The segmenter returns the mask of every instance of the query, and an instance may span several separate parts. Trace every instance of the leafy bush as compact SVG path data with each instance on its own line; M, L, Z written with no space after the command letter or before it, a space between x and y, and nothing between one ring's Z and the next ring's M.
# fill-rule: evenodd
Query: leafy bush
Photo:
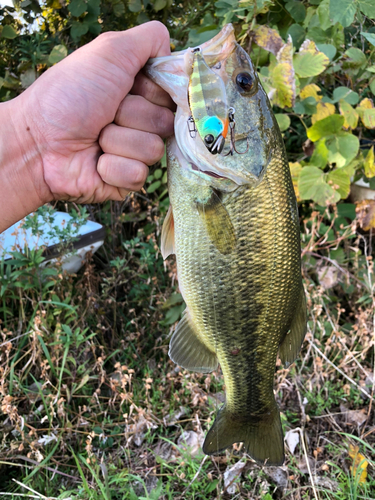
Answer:
M298 200L313 200L322 205L335 203L349 195L351 180L364 179L375 189L374 138L375 110L372 98L375 92L375 6L371 0L311 0L307 1L289 0L276 2L269 0L222 0L207 3L203 8L198 4L186 1L176 4L169 0L134 0L126 1L73 0L67 4L63 1L49 0L44 4L29 0L16 3L16 8L6 7L0 9L0 100L8 100L31 84L41 73L79 46L89 41L103 31L125 29L152 19L159 19L169 27L174 48L199 44L215 35L225 23L234 22L241 43L250 50L254 62L258 68L262 82L275 108L276 117L282 130L291 162L291 169ZM162 180L156 177L149 189L157 189ZM34 32L35 21L41 27Z

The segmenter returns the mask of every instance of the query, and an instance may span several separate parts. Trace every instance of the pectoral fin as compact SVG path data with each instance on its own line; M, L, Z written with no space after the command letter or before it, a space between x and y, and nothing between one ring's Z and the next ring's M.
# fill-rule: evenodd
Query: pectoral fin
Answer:
M195 331L193 324L188 313L186 312L180 321L170 341L169 354L170 358L177 364L189 370L198 372L207 373L214 371L217 368L218 362L216 354L206 346Z
M307 330L307 318L305 294L302 283L296 312L291 325L290 332L286 335L279 348L279 356L283 364L287 367L294 362L298 355Z
M161 238L161 250L162 256L164 260L170 255L175 253L174 242L174 222L172 206L170 205L166 216L163 224Z
M230 254L235 247L236 243L235 231L231 219L218 194L213 190L211 196L207 202L196 201L198 211L205 225L209 237L212 243L214 244L218 251L224 255Z

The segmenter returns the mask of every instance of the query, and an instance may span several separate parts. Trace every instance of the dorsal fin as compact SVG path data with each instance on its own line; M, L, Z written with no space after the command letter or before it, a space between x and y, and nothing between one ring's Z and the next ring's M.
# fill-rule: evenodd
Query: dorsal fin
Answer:
M170 255L175 253L174 240L174 219L173 214L172 205L170 205L166 216L163 224L161 238L161 250L162 256L164 260Z

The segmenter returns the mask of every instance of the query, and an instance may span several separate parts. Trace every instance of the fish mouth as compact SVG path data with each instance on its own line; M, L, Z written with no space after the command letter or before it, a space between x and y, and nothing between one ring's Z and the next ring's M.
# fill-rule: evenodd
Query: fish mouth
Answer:
M191 164L193 170L199 172L200 172L214 178L218 179L222 179L229 180L227 177L217 174L216 172L208 171L203 170L196 165L195 164Z

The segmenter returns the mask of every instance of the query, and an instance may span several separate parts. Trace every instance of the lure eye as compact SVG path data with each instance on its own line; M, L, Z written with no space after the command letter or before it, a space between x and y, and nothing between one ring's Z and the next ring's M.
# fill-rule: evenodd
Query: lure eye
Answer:
M207 145L211 145L214 141L214 136L211 134L207 134L204 139L204 140Z
M250 74L246 73L239 73L236 77L236 83L243 91L247 92L251 90L253 86L254 81Z

